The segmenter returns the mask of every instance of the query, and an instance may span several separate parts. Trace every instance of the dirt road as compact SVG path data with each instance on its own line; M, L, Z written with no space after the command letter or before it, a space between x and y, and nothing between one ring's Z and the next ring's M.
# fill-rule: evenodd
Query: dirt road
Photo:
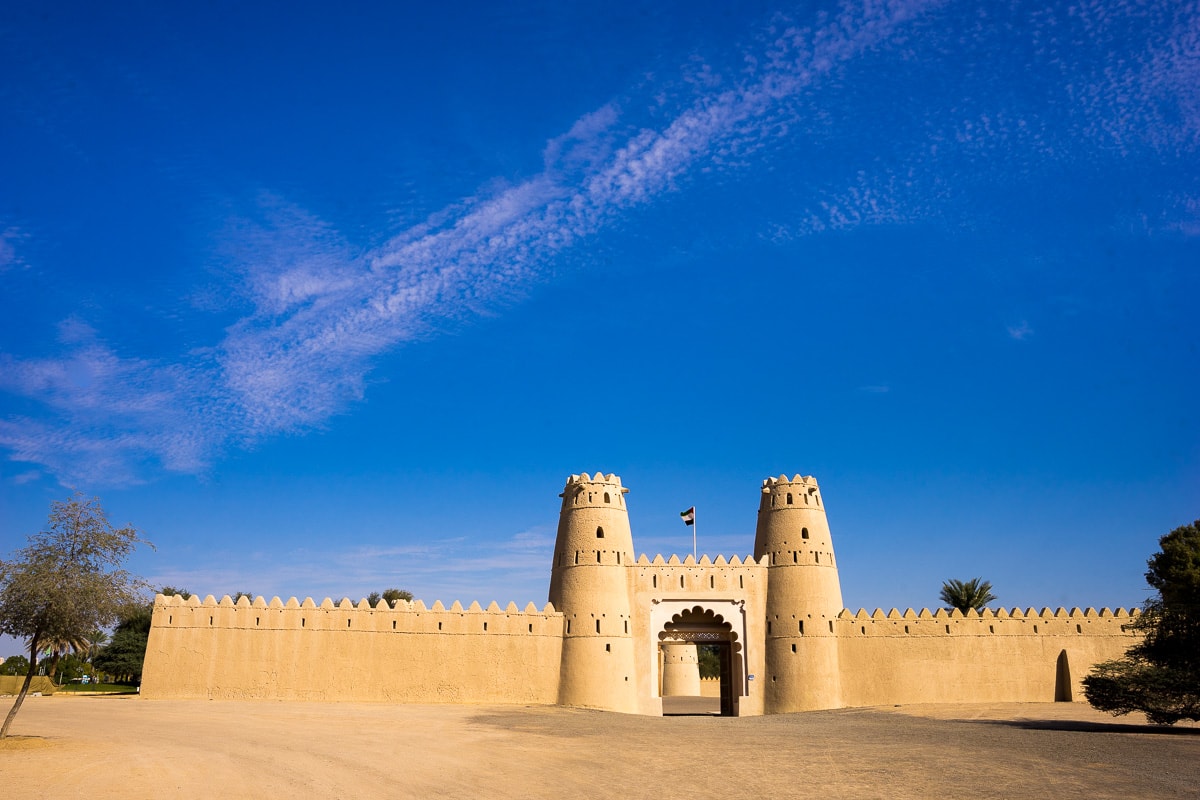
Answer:
M135 697L58 697L29 698L0 751L0 786L5 797L38 798L251 798L555 798L930 798L1163 798L1200 796L1200 727L1154 728L1130 718L1114 719L1079 704L1011 704L860 709L741 719L694 717L651 718L551 707L410 706L145 700Z

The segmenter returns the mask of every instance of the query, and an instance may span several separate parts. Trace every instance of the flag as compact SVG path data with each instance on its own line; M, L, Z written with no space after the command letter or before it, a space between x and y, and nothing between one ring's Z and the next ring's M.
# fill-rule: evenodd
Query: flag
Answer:
M695 524L695 507L693 506L679 514L686 525L691 526Z

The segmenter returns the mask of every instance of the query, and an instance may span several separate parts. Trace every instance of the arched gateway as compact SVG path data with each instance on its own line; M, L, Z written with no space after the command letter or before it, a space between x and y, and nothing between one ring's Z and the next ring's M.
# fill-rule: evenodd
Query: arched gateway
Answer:
M711 713L709 706L714 706L721 716L738 716L739 699L745 694L744 603L708 602L709 606L730 606L724 610L732 615L732 622L712 608L697 605L687 608L687 601L667 601L652 611L652 629L659 629L655 619L660 619L676 607L684 606L666 622L658 633L659 694L663 699L664 713ZM702 690L699 653L702 648L715 654L718 666L717 691L713 697ZM682 703L676 701L674 710L670 706L676 698L688 698Z

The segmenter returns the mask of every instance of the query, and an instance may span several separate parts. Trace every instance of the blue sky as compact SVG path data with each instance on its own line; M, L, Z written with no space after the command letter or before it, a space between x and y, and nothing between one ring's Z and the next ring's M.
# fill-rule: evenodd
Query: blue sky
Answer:
M1200 329L1200 11L1195 3L759 3L360 4L344 10L320 3L11 7L0 32L0 550L18 548L71 486L102 498L114 522L136 524L155 545L130 563L153 582L208 592L353 597L397 585L427 600L544 602L559 493L569 473L602 470L624 476L638 552L688 553L692 541L677 512L696 504L701 551L749 553L760 481L768 475L814 474L823 485L847 606L934 606L942 579L987 576L1004 606L1133 605L1147 596L1141 573L1161 534L1200 515Z

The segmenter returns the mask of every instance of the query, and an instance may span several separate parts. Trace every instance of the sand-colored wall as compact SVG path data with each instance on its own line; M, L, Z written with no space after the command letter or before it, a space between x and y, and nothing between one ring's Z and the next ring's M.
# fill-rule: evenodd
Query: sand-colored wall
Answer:
M1138 638L1129 628L1137 612L1051 609L975 613L914 611L843 612L835 622L839 646L841 707L936 702L1044 702L1059 699L1083 700L1081 682L1095 663L1120 657ZM1064 651L1070 678L1060 681L1060 656Z
M562 616L549 606L539 612L531 603L521 612L514 605L462 608L457 602L448 610L438 603L428 610L418 601L371 609L364 599L356 606L345 600L336 605L328 599L321 603L241 598L236 606L229 599L161 597L156 598L143 676L142 696L150 698L265 699L439 703L554 703L557 696L562 640Z

